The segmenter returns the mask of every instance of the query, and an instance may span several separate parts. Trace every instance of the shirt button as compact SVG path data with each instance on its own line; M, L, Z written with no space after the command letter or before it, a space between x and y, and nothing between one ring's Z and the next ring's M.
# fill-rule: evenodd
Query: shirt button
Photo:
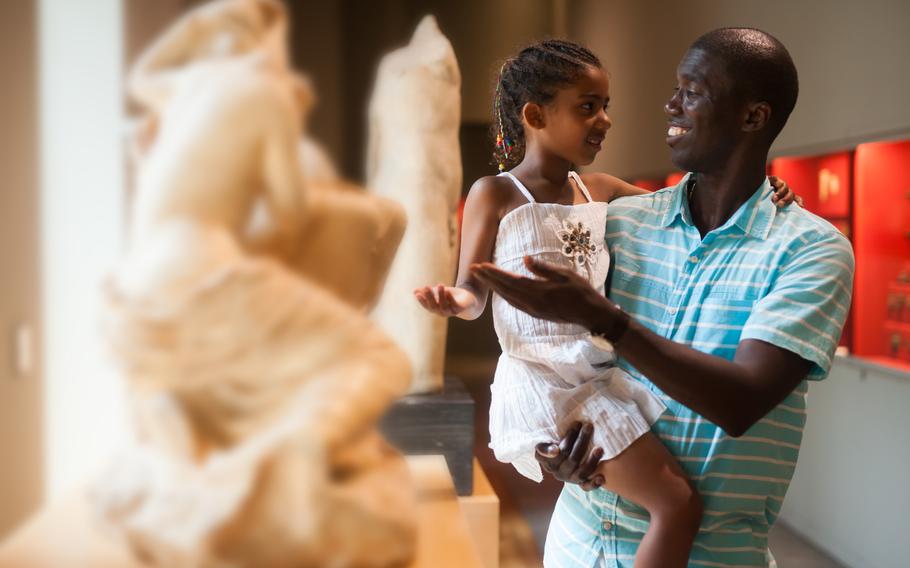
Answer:
M677 313L677 309L672 307L667 310L670 315L674 315Z
M611 529L612 529L612 523L608 521L604 521L602 524L602 526L603 530L608 531Z
M693 263L697 263L699 260L698 256L694 256L694 255L689 257L689 261Z

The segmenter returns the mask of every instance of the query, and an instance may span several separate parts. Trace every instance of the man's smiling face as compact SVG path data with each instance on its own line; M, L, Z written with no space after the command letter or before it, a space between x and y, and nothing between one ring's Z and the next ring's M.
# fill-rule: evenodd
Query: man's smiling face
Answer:
M731 153L743 134L742 125L744 104L735 95L733 87L721 61L701 49L691 49L684 56L677 69L677 86L664 108L668 116L668 127L666 140L671 149L671 160L680 170L698 172L715 172L724 168Z

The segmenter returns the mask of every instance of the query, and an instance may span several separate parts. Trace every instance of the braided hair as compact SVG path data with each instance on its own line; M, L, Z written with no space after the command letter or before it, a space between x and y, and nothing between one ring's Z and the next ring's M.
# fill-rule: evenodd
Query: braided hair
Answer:
M492 138L496 141L493 156L501 172L513 167L523 160L525 152L525 136L522 118L522 108L529 102L545 105L552 101L560 88L570 85L589 67L601 68L602 64L592 52L582 46L566 40L548 39L526 47L517 56L507 59L502 66L496 84L493 106Z

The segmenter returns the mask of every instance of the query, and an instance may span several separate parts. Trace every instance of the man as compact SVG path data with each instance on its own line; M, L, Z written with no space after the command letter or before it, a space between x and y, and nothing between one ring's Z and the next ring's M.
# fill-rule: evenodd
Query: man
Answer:
M623 198L612 203L606 231L613 259L610 300L599 295L577 274L525 259L536 280L505 273L488 264L475 266L477 275L514 305L538 317L581 324L591 331L594 342L601 338L611 341L628 371L662 396L669 407L653 429L690 475L704 500L704 519L690 559L691 566L774 566L766 537L779 512L795 468L806 416L806 379L821 380L828 372L851 299L853 256L849 242L829 224L795 205L779 211L768 198L771 188L765 175L768 151L796 103L798 88L797 71L784 45L759 29L725 29L710 31L696 40L677 67L678 87L664 108L669 118L667 139L675 166L690 172L678 185L644 196ZM557 478L567 481L551 521L545 554L546 566L631 566L648 521L643 509L598 487L603 480L590 478L596 464L577 457L587 455L591 428L578 425L559 443L538 448L538 461Z

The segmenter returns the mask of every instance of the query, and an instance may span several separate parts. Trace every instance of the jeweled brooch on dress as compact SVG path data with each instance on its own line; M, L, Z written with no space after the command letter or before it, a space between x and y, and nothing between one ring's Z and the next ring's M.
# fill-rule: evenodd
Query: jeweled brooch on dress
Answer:
M562 244L561 251L563 255L572 259L576 265L589 265L593 263L594 256L597 251L597 246L592 243L591 234L591 230L585 227L582 222L569 219L564 219L561 226L555 226L556 233Z

